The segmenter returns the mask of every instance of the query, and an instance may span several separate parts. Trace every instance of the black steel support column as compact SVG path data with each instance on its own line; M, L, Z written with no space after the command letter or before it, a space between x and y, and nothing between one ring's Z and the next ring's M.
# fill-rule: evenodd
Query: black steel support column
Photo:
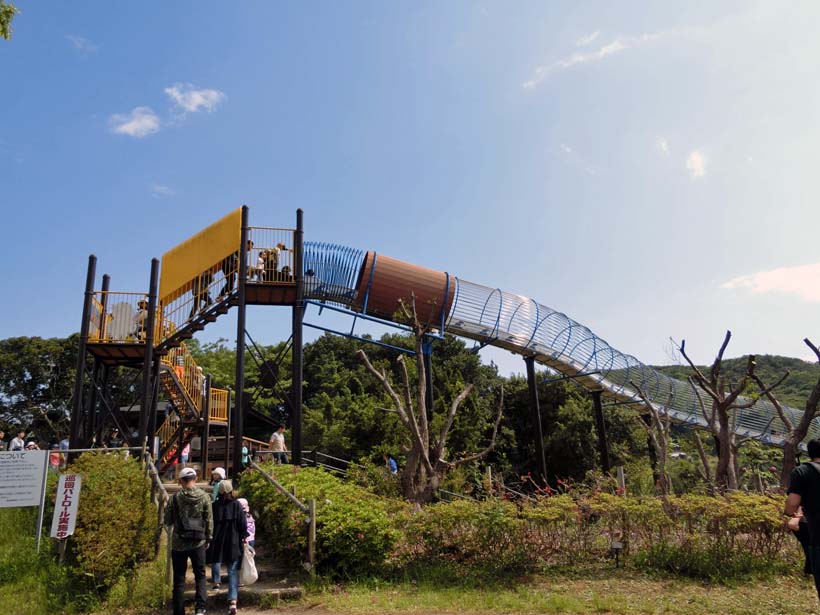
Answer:
M210 422L211 376L207 374L205 384L205 404L204 423L200 446L200 456L201 470L200 474L207 480L210 476L208 469L209 443L208 443L210 432Z
M291 395L292 409L291 423L292 435L292 464L301 465L302 457L302 412L303 390L303 325L304 303L303 252L303 213L302 209L297 209L297 220L296 231L294 235L294 264L296 288L296 301L292 309L292 391Z
M591 392L597 434L598 436L599 452L601 463L601 469L605 474L609 472L611 468L610 464L607 437L602 404L602 395L603 391L597 390Z
M74 389L73 393L74 403L71 420L69 442L70 440L70 448L82 448L87 444L80 441L82 422L84 380L86 368L86 350L88 338L90 318L96 267L96 255L89 255L81 327L80 332Z
M425 378L426 394L425 401L428 424L432 424L434 409L433 378L432 362L433 344L433 340L425 338L422 345L423 351L423 357L425 372Z
M529 406L531 418L531 423L534 430L534 436L536 453L538 468L542 480L546 483L547 477L547 472L543 440L543 435L540 412L540 405L538 396L537 383L535 374L534 357L530 356L525 358L527 374L529 394Z
M230 457L231 447L230 443L231 435L231 426L233 418L234 410L232 410L232 405L235 404L235 397L229 388L228 395L228 412L225 435L224 462L224 467L226 470L230 467L230 463L231 455Z
M144 456L147 446L147 435L149 418L151 413L151 408L154 398L152 386L153 356L154 334L156 315L159 272L159 260L155 257L151 262L151 268L146 326L145 347L143 365L142 398L141 402L138 445L142 447L142 452Z
M97 403L97 386L92 386L90 390L82 439L86 443L90 442L92 435L95 430L95 419ZM106 320L108 299L107 295L110 285L110 277L107 273L102 276L101 299L101 303L102 307L98 324L98 330L102 339L104 324ZM96 356L93 361L92 374L92 379L95 383L99 382L100 374L102 367L102 363Z
M100 403L95 410L94 425L93 432L93 439L95 446L102 444L102 436L104 424L103 418L103 410L109 401L105 395L108 391L108 385L110 381L112 367L104 364L102 372L102 378L100 386L101 391L104 393L101 397ZM90 439L92 434L89 434Z
M153 451L156 434L158 414L158 400L160 384L161 358L157 356L154 360L152 371L152 380L153 384L152 391L152 399L150 409L150 419L147 434L148 447ZM160 450L157 450L157 456Z
M241 227L239 257L238 284L238 305L236 345L235 400L234 406L233 421L234 440L233 445L233 471L232 475L235 479L242 470L241 461L241 451L244 422L245 350L246 310L247 246L249 232L248 225L248 207L243 205L241 215ZM229 444L226 440L226 458Z

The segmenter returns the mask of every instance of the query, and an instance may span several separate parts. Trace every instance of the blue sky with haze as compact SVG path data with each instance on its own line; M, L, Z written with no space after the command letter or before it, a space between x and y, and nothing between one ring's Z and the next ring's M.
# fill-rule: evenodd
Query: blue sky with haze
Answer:
M250 206L253 225L291 226L298 206L305 210L306 238L373 250L534 298L577 319L617 348L650 363L669 363L668 338L685 339L696 360L710 361L727 327L735 333L729 355L751 352L808 357L802 337L820 338L817 308L820 301L820 172L820 48L818 3L706 2L674 3L298 2L48 3L19 0L12 41L0 41L0 199L3 215L1 251L7 279L0 338L21 335L64 336L79 328L87 255L96 253L115 290L146 290L150 260L244 202ZM257 340L270 343L287 336L289 312L255 308L248 325ZM488 354L505 372L523 370L521 360L495 350ZM235 336L232 316L205 332L204 339Z

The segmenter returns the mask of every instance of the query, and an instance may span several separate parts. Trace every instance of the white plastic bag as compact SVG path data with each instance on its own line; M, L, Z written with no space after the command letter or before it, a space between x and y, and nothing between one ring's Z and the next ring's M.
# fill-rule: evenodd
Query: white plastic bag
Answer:
M243 556L239 572L239 583L246 585L250 585L254 583L258 580L258 573L256 568L254 559L255 553L254 549L250 545L246 544L244 546Z

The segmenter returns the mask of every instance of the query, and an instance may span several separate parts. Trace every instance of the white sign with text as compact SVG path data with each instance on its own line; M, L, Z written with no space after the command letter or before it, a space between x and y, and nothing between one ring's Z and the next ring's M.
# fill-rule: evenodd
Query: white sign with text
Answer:
M40 450L32 451L7 451L0 452L0 508L6 508L39 506L42 496L48 452Z
M64 474L60 476L57 492L50 536L53 538L64 539L73 534L75 529L81 484L81 474Z

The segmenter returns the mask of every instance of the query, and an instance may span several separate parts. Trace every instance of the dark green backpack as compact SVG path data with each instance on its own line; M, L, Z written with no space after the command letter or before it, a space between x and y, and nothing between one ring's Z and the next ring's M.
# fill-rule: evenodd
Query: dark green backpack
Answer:
M193 541L205 539L205 521L203 517L202 505L201 501L180 500L180 491L173 497L174 513L174 532L180 539Z

